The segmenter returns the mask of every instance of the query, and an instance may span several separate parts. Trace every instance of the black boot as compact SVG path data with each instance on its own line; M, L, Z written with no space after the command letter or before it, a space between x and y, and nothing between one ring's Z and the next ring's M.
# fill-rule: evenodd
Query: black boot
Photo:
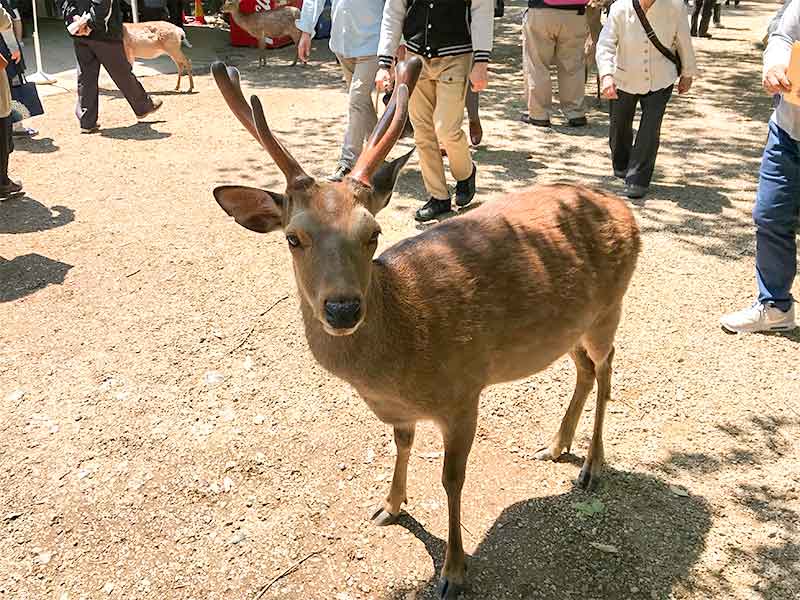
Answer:
M455 201L457 206L462 207L468 205L474 198L476 191L476 167L473 163L473 167L472 174L467 179L457 182L456 187L456 192Z
M430 198L421 208L416 211L415 218L417 221L424 222L432 220L439 216L450 212L451 209L450 198L442 200L434 198Z

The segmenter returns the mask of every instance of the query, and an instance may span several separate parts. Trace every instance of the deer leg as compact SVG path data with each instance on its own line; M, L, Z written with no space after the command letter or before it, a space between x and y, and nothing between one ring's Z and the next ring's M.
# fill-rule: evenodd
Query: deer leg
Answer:
M448 540L439 588L440 598L448 600L455 600L463 588L466 577L466 562L461 533L461 495L465 477L467 461L476 430L477 414L477 402L472 411L466 414L462 414L459 420L452 419L443 428L445 453L442 480L447 495L448 507Z
M175 92L180 91L180 84L182 75L182 71L183 71L181 63L176 61L175 63L177 68L178 76L177 83L175 87Z
M586 401L595 381L595 365L583 347L578 345L569 353L576 366L577 374L576 385L568 408L563 418L559 429L553 437L550 445L538 451L534 457L538 460L557 460L565 450L569 453L573 441L576 429Z
M192 92L194 88L193 79L192 68L192 64L190 60L186 59L185 69L188 73L189 83L189 88L188 93Z
M372 520L378 526L390 525L396 522L400 514L402 504L407 501L406 487L407 481L407 469L415 434L415 424L394 427L394 436L397 453L394 472L390 490L385 500L382 508L373 515Z
M596 377L598 386L596 412L591 443L578 479L578 484L585 489L593 489L597 485L604 462L603 429L607 403L610 399L611 388L612 365L614 354L613 340L621 314L621 307L617 307L596 323L591 331L584 336L584 343L587 353L595 365Z

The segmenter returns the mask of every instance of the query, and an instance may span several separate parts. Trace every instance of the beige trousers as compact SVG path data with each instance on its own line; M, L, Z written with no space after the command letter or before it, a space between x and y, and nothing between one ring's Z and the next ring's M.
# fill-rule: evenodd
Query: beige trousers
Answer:
M469 179L473 168L468 139L462 128L464 117L465 99L472 62L472 54L429 59L419 56L423 63L423 69L410 101L409 110L425 188L431 196L437 199L449 199L440 145L446 149L452 176L458 181Z
M584 93L585 77L584 45L588 34L588 24L585 14L581 15L576 11L547 8L527 9L523 23L523 64L529 116L533 119L542 120L549 119L552 113L552 89L550 66L554 63L557 67L559 98L562 111L568 119L585 117Z
M346 58L338 56L348 90L349 98L348 123L340 157L340 165L352 169L360 154L364 144L371 134L377 123L377 116L372 98L375 77L378 69L377 56L354 58Z

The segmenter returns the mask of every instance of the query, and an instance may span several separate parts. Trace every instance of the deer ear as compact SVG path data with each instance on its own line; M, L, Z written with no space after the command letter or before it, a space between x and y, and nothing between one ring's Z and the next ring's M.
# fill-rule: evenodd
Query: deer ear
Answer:
M282 210L285 200L283 195L255 188L240 186L219 186L214 191L214 197L218 203L228 215L233 217L238 224L250 230L260 233L266 233L282 228Z
M400 173L414 152L414 148L410 152L390 162L384 162L372 177L373 194L371 202L373 206L369 207L370 213L375 214L387 206L390 200Z

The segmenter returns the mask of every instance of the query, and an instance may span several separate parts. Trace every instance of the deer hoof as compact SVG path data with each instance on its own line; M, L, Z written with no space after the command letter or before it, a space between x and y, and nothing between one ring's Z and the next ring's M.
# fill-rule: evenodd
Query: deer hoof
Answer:
M593 470L590 464L587 462L583 465L577 480L578 485L583 489L587 491L592 491L596 489L599 482L599 473L592 473Z
M546 461L544 460L556 461L561 456L561 452L555 454L550 447L545 447L536 452L534 456L534 460Z
M442 576L438 585L439 597L443 600L456 600L461 592L464 590L463 584L457 584L446 577Z
M399 520L400 514L394 515L382 508L377 510L373 515L371 519L374 524L381 527L395 524Z

